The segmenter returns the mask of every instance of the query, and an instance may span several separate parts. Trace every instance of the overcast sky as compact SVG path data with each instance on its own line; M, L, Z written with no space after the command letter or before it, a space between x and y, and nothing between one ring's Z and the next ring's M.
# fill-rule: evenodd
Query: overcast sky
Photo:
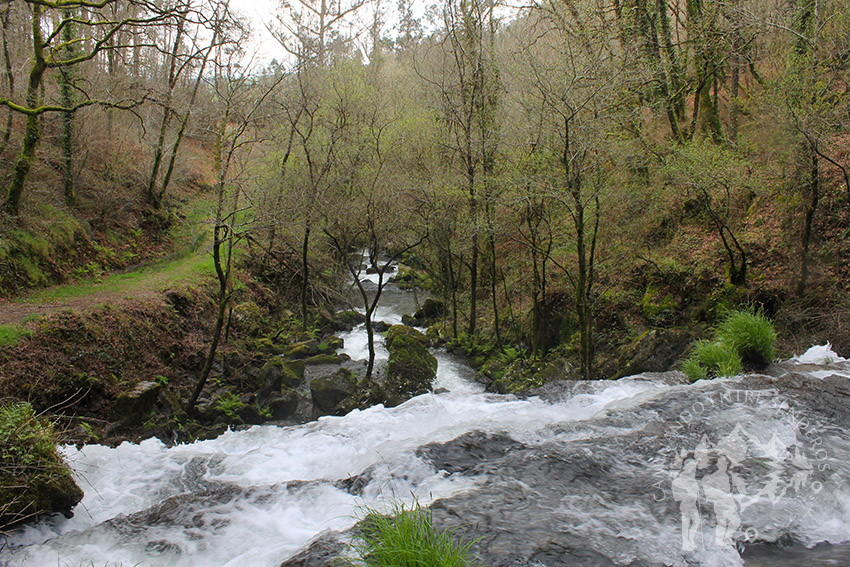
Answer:
M277 0L231 0L231 7L250 18L253 33L252 46L247 51L258 51L258 62L266 63L275 58L281 59L285 57L285 53L280 45L267 30L266 25L275 22L274 15L279 4Z
M231 8L249 17L253 31L252 45L247 48L247 52L257 51L257 63L264 64L269 62L273 59L284 59L288 56L281 46L267 30L267 24L276 25L275 15L279 6L279 0L231 0ZM397 0L384 0L383 5L386 12L387 22L385 26L385 33L396 24L397 20L395 14ZM414 12L418 18L424 15L428 2L415 2L413 6ZM371 3L367 3L361 10L360 19L368 22L371 18Z

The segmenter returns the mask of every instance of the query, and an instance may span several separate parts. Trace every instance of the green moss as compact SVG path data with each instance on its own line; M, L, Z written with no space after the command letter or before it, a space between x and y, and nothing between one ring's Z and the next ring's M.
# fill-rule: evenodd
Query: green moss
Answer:
M427 337L413 328L401 325L395 325L388 330L385 341L389 354L384 392L387 397L386 403L390 406L398 404L413 396L430 391L433 380L436 376L437 360L429 351Z
M57 453L55 436L51 424L36 415L31 405L27 403L15 403L0 407L0 528L17 523L44 513L59 512L67 514L83 498L83 493L75 483L61 456Z
M319 354L308 358L303 361L307 366L311 366L329 364L339 364L340 360L336 355L323 354Z
M641 307L644 318L651 324L660 326L671 322L679 311L679 305L677 301L661 290L656 286L651 284L647 288L642 299Z

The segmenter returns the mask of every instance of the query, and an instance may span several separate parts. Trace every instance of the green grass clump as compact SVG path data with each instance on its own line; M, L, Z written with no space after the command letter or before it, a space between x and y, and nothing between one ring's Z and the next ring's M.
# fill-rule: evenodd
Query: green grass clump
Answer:
M691 382L712 377L734 376L741 373L745 363L751 367L763 367L770 363L776 355L775 345L777 336L772 324L761 312L747 311L732 311L727 314L715 330L715 339L711 341L699 341L693 345L691 354L681 367Z
M392 516L387 516L372 510L360 525L352 544L356 557L348 561L349 565L361 567L463 567L475 564L469 556L469 550L473 542L461 543L452 531L437 532L433 527L431 512L420 508L415 504L411 509L399 504L394 510Z
M717 328L718 340L732 347L745 362L761 365L767 365L773 360L776 354L775 347L777 336L773 326L761 312L733 311L728 314Z
M734 348L729 344L719 341L699 341L694 345L692 353L683 366L683 370L692 382L710 377L721 377L738 375L742 370L742 360Z

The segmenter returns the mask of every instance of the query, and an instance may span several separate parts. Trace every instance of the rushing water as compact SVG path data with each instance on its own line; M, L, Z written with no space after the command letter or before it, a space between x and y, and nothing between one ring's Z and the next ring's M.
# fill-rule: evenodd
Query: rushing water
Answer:
M440 352L438 386L450 392L421 395L395 408L376 407L293 427L257 426L207 441L169 447L154 439L112 448L93 445L63 450L86 494L72 519L52 518L14 532L0 553L0 566L61 566L276 567L327 530L345 531L356 523L365 507L382 507L398 501L440 502L435 508L435 521L456 518L483 538L482 554L494 564L509 564L511 556L528 565L704 565L714 567L743 565L738 549L747 537L769 544L750 547L744 555L750 565L849 565L847 548L828 545L806 550L822 542L837 544L850 540L850 439L839 423L850 415L840 403L850 366L827 347L817 347L777 368L774 379L741 377L686 385L672 373L620 380L565 384L526 399L482 393L464 363ZM687 500L673 496L673 481L687 472L707 490L720 472L720 461L726 456L731 480L741 494L730 541L716 541L718 510L712 515L705 496L698 496L692 549L686 549L682 518ZM395 323L411 306L411 296L391 287L376 319ZM346 351L356 359L364 355L363 329L345 335ZM822 385L834 393L820 404L816 390Z

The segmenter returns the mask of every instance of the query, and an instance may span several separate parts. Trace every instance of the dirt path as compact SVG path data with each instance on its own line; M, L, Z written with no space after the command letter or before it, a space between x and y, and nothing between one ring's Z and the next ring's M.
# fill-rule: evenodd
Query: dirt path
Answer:
M162 297L162 292L181 283L198 280L212 272L211 263L204 247L186 258L144 266L135 271L108 275L98 282L62 285L35 292L27 296L0 302L0 325L21 325L31 319L65 310L82 311L106 305L121 305L142 300L155 300Z

